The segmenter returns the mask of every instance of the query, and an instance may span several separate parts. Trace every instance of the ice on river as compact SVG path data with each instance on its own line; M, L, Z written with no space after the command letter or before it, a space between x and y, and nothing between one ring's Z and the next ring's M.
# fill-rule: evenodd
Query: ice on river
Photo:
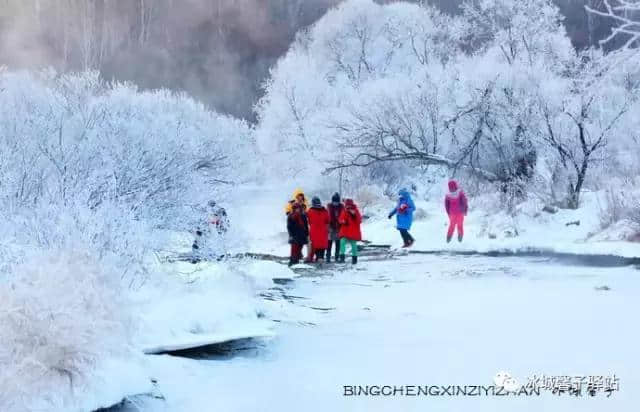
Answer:
M568 411L635 410L640 401L636 388L640 383L637 318L640 308L640 271L633 268L596 268L569 266L543 259L434 256L412 256L390 261L364 261L357 269L309 272L286 285L276 285L265 293L266 316L274 321L278 338L259 348L230 359L195 360L165 356L152 357L152 372L166 401L143 401L142 410L193 411L223 410L228 411L288 410L409 411L439 410L444 411ZM523 384L534 374L558 375L616 375L620 380L620 390L611 396L581 397L559 396L544 392L540 397L474 397L344 396L344 385L490 385L498 371L507 371Z

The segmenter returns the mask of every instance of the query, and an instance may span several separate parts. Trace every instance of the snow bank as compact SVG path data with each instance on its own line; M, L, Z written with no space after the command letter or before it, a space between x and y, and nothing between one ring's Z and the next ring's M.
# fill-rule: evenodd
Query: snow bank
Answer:
M442 203L435 198L425 201L416 200L416 207L424 211L425 217L414 222L411 232L416 239L414 249L429 251L454 251L477 252L509 251L513 252L534 250L585 255L589 254L610 255L625 257L640 257L640 244L624 240L624 233L631 233L633 228L622 224L615 225L603 232L598 218L599 202L599 193L585 193L582 206L577 210L562 209L554 214L542 212L543 204L532 199L518 206L515 217L501 210L491 212L485 209L478 209L480 200L470 197L470 211L465 221L465 239L459 244L455 238L450 244L446 244L446 234L448 222ZM363 233L366 239L375 242L401 246L401 239L395 228L395 220L386 220L387 209L377 208L374 214L374 218L364 224ZM393 207L393 202L389 200L389 208Z
M94 257L77 251L59 251L30 257L27 262L17 267L14 274L0 281L0 366L0 385L3 389L0 395L0 409L5 411L46 410L84 411L111 405L128 395L149 391L149 381L141 370L140 356L130 347L132 324L127 309L131 306L119 285L119 277L98 263Z
M137 294L136 299L141 319L141 326L136 345L144 352L151 353L198 347L241 338L273 336L271 322L263 318L264 309L258 296L259 292L273 285L271 278L267 279L269 273L277 274L269 263L262 262L232 263L218 263L204 262L194 265L182 262L162 266L167 275L149 285Z

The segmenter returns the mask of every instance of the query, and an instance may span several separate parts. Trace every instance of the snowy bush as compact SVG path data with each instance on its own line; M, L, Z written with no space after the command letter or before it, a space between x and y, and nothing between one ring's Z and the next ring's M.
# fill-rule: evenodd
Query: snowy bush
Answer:
M180 231L191 230L201 217L197 208L216 196L220 184L244 176L241 161L251 143L250 129L243 123L211 112L193 99L165 91L139 92L134 86L123 84L105 84L96 73L58 75L48 72L38 73L0 73L0 100L3 110L0 116L0 209L6 224L4 235L9 240L1 254L18 263L21 257L10 251L59 247L77 239L102 258L108 255L117 259L122 273L144 273L142 259L156 246L151 231L158 228ZM6 248L9 243L21 247Z
M626 179L622 180L616 179L612 179L610 188L604 190L604 201L600 206L600 217L601 227L604 229L622 220L627 220L640 226L640 190L636 189L637 185L633 185L633 181L638 179Z
M142 92L127 84L108 84L94 72L60 75L47 71L35 73L0 71L0 194L0 218L4 222L0 240L0 320L3 332L0 350L0 383L3 389L0 399L1 410L86 410L89 387L113 357L131 358L128 352L131 330L128 319L134 308L124 297L128 288L139 288L158 268L150 263L154 251L165 248L178 232L191 232L205 217L201 207L219 195L223 186L246 178L253 168L243 168L243 159L252 156L252 131L245 123L213 113L189 97L161 90ZM115 402L134 388L125 387L114 391L110 397Z
M27 262L17 266L9 278L4 278L0 283L0 363L2 367L0 371L0 409L5 411L46 410L77 410L75 403L93 383L97 363L108 357L132 357L129 341L132 329L127 311L126 294L122 293L119 276L93 256L79 251L58 250L54 252L32 254Z
M387 202L389 201L382 196L382 191L379 187L370 185L361 185L353 194L353 198L357 203L363 215L366 215L370 207L383 203Z

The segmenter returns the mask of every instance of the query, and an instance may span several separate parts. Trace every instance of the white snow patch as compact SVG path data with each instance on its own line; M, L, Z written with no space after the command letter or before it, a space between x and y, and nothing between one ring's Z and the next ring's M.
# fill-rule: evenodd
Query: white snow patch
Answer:
M249 264L252 273L245 272L244 265L236 266L230 263L212 263L204 262L195 265L183 262L162 265L168 275L139 291L137 297L142 326L136 344L147 353L191 348L240 338L272 336L269 321L260 318L264 310L257 296L264 286L264 279L256 275L262 272L255 268L256 264Z

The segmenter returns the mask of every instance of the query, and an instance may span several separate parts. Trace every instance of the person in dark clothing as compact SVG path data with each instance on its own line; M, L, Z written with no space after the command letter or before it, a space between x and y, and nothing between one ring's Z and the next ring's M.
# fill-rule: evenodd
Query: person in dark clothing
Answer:
M309 236L309 228L307 216L301 204L296 203L292 207L292 211L288 214L287 221L287 228L289 236L289 242L291 246L289 265L290 266L297 264L303 256L302 253L302 249L304 245L308 244Z
M332 201L326 206L329 213L330 220L329 221L329 239L326 257L326 262L331 262L332 245L335 244L335 258L338 259L340 246L340 236L339 238L340 227L339 218L344 209L339 193L335 193L332 197Z

